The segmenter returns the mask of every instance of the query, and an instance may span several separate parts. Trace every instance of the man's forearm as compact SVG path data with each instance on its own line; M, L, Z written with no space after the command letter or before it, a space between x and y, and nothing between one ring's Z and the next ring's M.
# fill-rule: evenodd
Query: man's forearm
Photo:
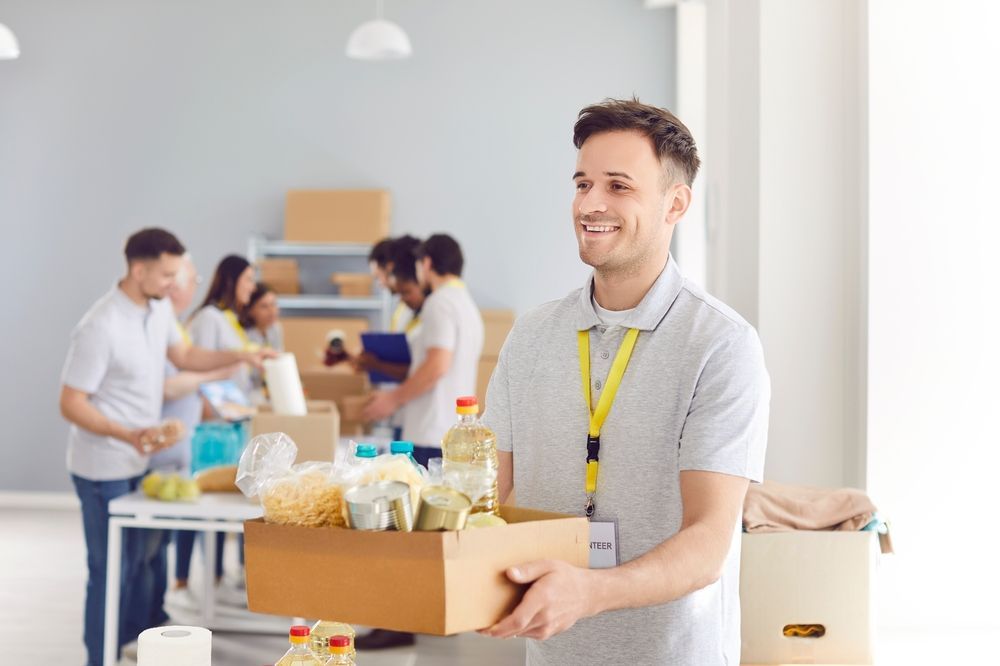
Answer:
M191 346L185 348L179 363L175 363L180 370L200 372L206 372L216 370L225 366L245 361L245 353L238 351L223 351L211 350L199 347Z
M595 613L628 608L635 608L662 604L678 599L713 583L720 577L729 544L720 544L711 528L702 524L695 524L684 529L639 558L614 568L593 571L592 601Z
M99 436L109 436L122 441L128 441L130 430L123 425L109 418L102 413L88 401L75 401L61 406L62 416L78 427Z
M425 362L393 392L399 404L405 404L411 401L430 390L445 373L447 369L441 369L438 364Z

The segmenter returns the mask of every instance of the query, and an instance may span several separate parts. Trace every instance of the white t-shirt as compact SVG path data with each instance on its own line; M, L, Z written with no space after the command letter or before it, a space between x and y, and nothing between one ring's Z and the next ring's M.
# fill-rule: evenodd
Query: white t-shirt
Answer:
M150 301L147 307L139 306L116 286L92 306L74 329L62 376L62 384L88 394L94 407L108 418L131 429L152 427L160 424L167 349L182 342L171 305L167 300ZM97 435L71 424L68 441L67 466L72 474L93 481L118 480L139 476L147 470L149 457L140 453L128 443L106 436Z
M439 287L426 299L420 313L420 325L411 336L411 374L424 363L431 348L445 349L454 353L449 371L428 391L405 405L403 420L403 437L419 446L440 446L441 439L455 421L455 401L459 396L476 395L478 364L482 352L484 336L482 317L467 289L459 281Z
M193 345L214 351L242 351L246 349L249 338L242 337L239 332L243 328L237 329L223 311L214 305L208 305L198 310L190 322L188 328ZM248 398L253 390L249 366L245 365L231 378Z
M597 303L596 299L592 295L591 301L595 311L601 323L608 327L622 325L634 311L636 308L618 311L606 310Z

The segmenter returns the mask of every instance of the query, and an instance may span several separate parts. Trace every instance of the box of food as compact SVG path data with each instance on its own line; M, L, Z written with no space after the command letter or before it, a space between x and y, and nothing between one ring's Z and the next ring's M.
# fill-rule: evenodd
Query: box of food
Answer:
M373 275L360 273L332 273L330 277L331 283L337 287L339 295L346 297L363 297L372 296L374 280Z
M350 354L359 354L362 349L360 334L369 329L369 320L364 317L282 317L281 321L283 332L285 350L294 354L300 371L322 368L326 350L328 337L333 331L341 331L344 335L345 350Z
M278 294L285 294L293 295L301 293L301 288L298 263L295 259L285 258L268 258L258 260L257 265L260 281L266 284Z
M285 221L285 240L298 242L347 243L373 244L389 236L391 201L388 190L292 190L286 194Z
M337 407L332 401L321 401L309 400L307 404L307 414L302 416L275 414L267 407L261 407L251 421L250 430L251 437L269 433L285 433L294 441L298 448L296 462L311 461L333 461L340 435L340 419Z
M873 664L875 578L878 558L878 537L874 532L792 531L779 533L744 534L742 538L740 593L742 616L742 661L746 664Z
M248 604L251 611L286 616L326 618L364 626L437 635L448 635L490 627L516 607L527 587L511 583L504 573L509 567L540 559L559 559L580 567L588 567L589 525L585 518L503 505L500 512L509 525L444 532L361 531L335 527L313 528L270 524L261 519L245 523L245 545Z

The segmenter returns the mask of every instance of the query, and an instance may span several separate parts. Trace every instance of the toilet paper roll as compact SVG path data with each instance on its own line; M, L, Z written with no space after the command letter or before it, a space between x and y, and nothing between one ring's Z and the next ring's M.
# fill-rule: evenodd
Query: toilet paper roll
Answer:
M211 632L204 628L188 626L167 626L148 629L140 634L138 640L138 666L211 666Z
M307 413L306 402L294 354L289 353L282 353L275 358L264 360L263 365L269 395L271 400L272 408L275 414L301 416Z

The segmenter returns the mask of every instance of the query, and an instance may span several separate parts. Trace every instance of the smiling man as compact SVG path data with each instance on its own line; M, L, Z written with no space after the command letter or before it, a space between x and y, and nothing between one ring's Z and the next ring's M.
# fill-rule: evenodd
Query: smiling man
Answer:
M513 581L530 585L519 607L484 633L497 637L526 636L528 665L572 665L596 662L693 666L738 665L740 651L739 566L741 505L749 482L762 480L770 389L758 335L737 313L684 279L669 251L673 229L687 211L700 158L688 129L668 111L634 101L611 100L581 110L573 134L578 153L572 216L581 261L595 269L583 288L522 317L506 341L488 391L486 421L498 435L500 494L506 498L514 487L520 505L587 516L591 519L590 569L549 561L528 562L507 572Z

